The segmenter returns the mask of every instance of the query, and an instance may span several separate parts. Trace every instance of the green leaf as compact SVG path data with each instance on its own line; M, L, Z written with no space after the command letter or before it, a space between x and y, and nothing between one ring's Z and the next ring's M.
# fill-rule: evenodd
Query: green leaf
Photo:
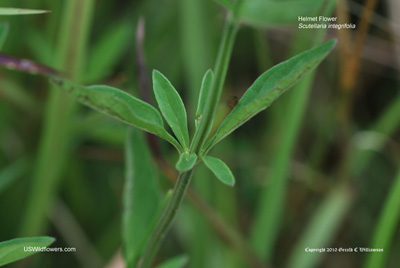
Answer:
M239 6L238 15L239 19L243 22L255 26L276 26L276 25L300 23L298 20L298 16L316 16L316 13L324 2L319 0L289 0L285 1L267 0L243 0Z
M115 88L107 86L95 86L85 87L63 78L59 77L53 77L52 82L73 95L82 103L96 110L111 116L123 122L154 134L168 141L176 147L180 153L182 149L178 142L164 129L162 118L160 114L153 106L138 99L127 93Z
M0 243L0 266L22 259L39 252L41 248L46 247L53 243L55 239L51 237L34 237L30 238L18 238L6 241Z
M128 132L125 148L125 162L126 178L124 192L123 229L122 227L123 239L123 250L125 259L129 267L133 267L136 260L142 252L144 243L148 238L148 228L153 219L154 215L157 211L161 201L158 183L157 172L151 157L151 154L142 133L136 129L131 128Z
M37 10L29 9L11 8L0 8L0 15L24 15L39 14L48 13L52 11L46 10Z
M230 186L234 186L235 182L234 176L228 166L221 160L220 159L208 156L201 156L202 161L204 162L206 166L210 169L221 182Z
M232 2L229 0L217 0L215 1L222 5L229 10L232 10L234 6Z
M4 23L0 23L0 50L3 47L5 40L8 34L9 26L7 22L2 22Z
M88 62L87 71L84 76L84 81L90 82L93 81L97 81L102 78L109 74L113 70L115 65L119 62L122 56L130 42L127 41L132 34L131 24L125 21L111 26L108 31L101 35L101 38L96 42L91 50L88 58Z
M267 108L283 93L301 79L304 75L312 70L326 57L336 44L336 40L331 40L321 45L315 47L273 67L261 75L245 93L231 112L220 125L217 131L204 148L204 151L208 151L214 145L250 119L258 113Z
M213 81L213 74L212 70L208 70L204 76L203 78L199 96L198 105L196 113L196 118L195 122L196 128L196 130L201 120L204 113L204 108L206 104L206 102L209 96L209 93L211 89Z
M154 70L153 73L153 87L157 102L162 113L167 122L185 150L187 151L189 144L189 137L187 123L187 117L185 108L181 98L176 90L167 78L162 74L158 71Z
M182 172L187 171L193 168L193 167L196 163L198 157L197 156L195 153L188 154L186 153L182 153L180 156L175 168Z
M182 268L188 263L189 259L187 255L182 255L178 256L168 260L165 262L157 266L157 268Z

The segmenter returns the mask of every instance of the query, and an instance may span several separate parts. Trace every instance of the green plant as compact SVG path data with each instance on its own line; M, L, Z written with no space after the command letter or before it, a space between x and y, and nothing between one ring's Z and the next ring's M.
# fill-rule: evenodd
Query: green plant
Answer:
M31 267L108 267L107 262L125 259L126 267L137 267L142 258L148 266L154 254L153 266L202 268L207 267L254 268L277 267L314 267L337 263L343 266L397 267L396 253L400 247L398 236L398 147L400 97L397 93L399 53L389 45L399 41L394 30L378 22L383 18L398 22L398 1L367 0L362 6L353 1L319 0L182 0L170 1L148 0L129 1L83 0L55 1L4 0L1 5L53 10L51 15L18 17L0 16L0 45L5 44L0 57L0 64L31 73L48 73L53 84L40 77L0 70L0 210L6 217L1 223L0 238L48 236L57 237L58 243L79 248L75 254L40 254L25 265ZM272 91L255 89L256 84L264 85L280 76L266 74L237 102L255 78L276 64L322 43L329 31L322 29L297 29L298 16L337 17L337 23L356 23L356 29L329 30L339 39L337 52L317 71L310 71L265 113L260 114L232 135L227 134L264 108L263 94ZM306 247L319 248L350 247L365 246L384 249L383 253L347 254L311 254L304 251ZM179 202L178 192L170 190L180 174L192 174L180 179L190 184L169 232L168 225ZM217 53L223 12L229 12L222 48ZM104 113L112 113L117 120L76 103L76 98ZM158 237L154 230L166 238L157 254ZM0 14L23 13L15 9L1 9ZM173 146L144 131L138 127L157 134L170 142ZM57 83L74 89L70 93L58 89ZM155 68L154 87L152 92L150 70ZM136 43L132 31L138 21ZM34 59L41 64L7 55ZM112 86L80 86L104 83ZM219 63L212 67L217 54ZM164 225L156 224L163 217ZM380 16L373 15L376 7Z
M316 67L329 53L337 42L332 40L300 54L270 69L260 76L246 92L226 118L222 122L215 133L210 137L216 111L221 95L230 57L238 27L238 21L232 13L227 20L215 67L215 75L210 69L203 77L195 119L196 130L191 141L189 139L186 110L182 100L177 91L164 75L157 71L153 71L153 88L161 114L156 108L118 89L108 86L82 86L68 79L44 70L43 72L51 77L51 81L56 85L71 94L82 103L92 108L130 125L161 137L173 145L180 154L176 167L180 173L178 180L170 197L165 200L163 205L154 204L158 209L158 220L151 215L154 230L143 237L140 244L125 249L128 264L134 266L137 262L139 267L146 268L150 266L163 238L166 234L186 193L196 166L199 162L203 162L216 176L219 180L230 186L234 186L234 178L231 171L221 160L207 155L216 144L254 116L268 107L282 94L291 87L307 73ZM176 139L164 128L162 115L175 135ZM131 251L137 252L132 256Z
M332 40L296 56L291 59L272 68L259 77L246 92L232 111L223 121L216 132L212 137L208 137L219 101L235 34L237 29L237 24L230 18L227 23L216 66L214 79L212 72L208 71L203 79L196 116L196 130L190 146L185 107L179 95L167 78L157 71L153 71L153 86L157 101L162 114L176 136L177 141L165 130L160 113L152 106L118 89L107 86L95 86L85 87L58 76L52 77L52 81L61 88L75 96L79 101L92 108L109 115L128 124L154 134L168 141L181 153L176 167L180 170L180 174L170 199L160 217L145 247L139 262L139 267L150 267L162 240L169 228L190 183L196 164L203 160L220 181L232 186L234 182L232 174L224 163L220 160L212 157L206 156L212 147L259 112L265 109L284 92L292 86L305 74L317 66L328 54L334 47L336 42Z
M156 135L170 142L179 151L179 159L175 167L180 173L179 178L171 195L161 203L153 192L155 202L149 205L148 219L136 219L143 222L152 222L149 227L142 227L148 230L137 243L125 242L125 256L128 266L135 266L138 262L140 267L150 267L162 240L171 224L190 183L196 165L203 161L219 180L228 185L234 186L235 180L227 165L221 160L207 155L209 151L220 141L254 116L271 105L277 98L320 63L334 47L336 42L332 40L296 56L285 62L279 64L262 74L246 92L226 118L221 123L215 133L210 136L212 126L215 120L215 113L220 100L229 62L240 21L246 21L248 11L245 4L241 11L233 12L228 16L214 71L207 71L202 82L195 118L196 130L190 142L189 135L186 110L182 100L177 91L164 75L157 71L153 71L153 88L161 114L157 109L135 97L118 89L107 86L96 86L84 87L66 78L54 74L42 66L32 63L25 71L41 72L50 76L53 83L65 90L87 106L111 116L130 125ZM132 229L130 216L126 216L126 240L128 240ZM39 169L37 185L43 185L43 169ZM176 139L165 129L162 116L170 127ZM140 155L146 152L146 148L134 149L133 154ZM130 134L130 138L136 135L135 144L144 142L135 134ZM49 117L54 121L56 112L48 112ZM181 266L184 261L178 259L173 266ZM229 1L222 1L228 8L233 9ZM49 146L45 146L44 154L49 156ZM10 66L18 69L23 65L13 64ZM33 205L27 212L31 213L36 210ZM54 123L52 128L56 133L58 129ZM74 70L73 78L77 77L78 71ZM132 163L128 160L127 165L128 170ZM270 21L280 21L278 17ZM133 172L138 172L140 164ZM270 4L275 5L271 2L266 5L267 9ZM128 138L127 145L129 153L129 145ZM127 189L127 196L131 195ZM52 105L53 109L59 109ZM49 198L40 198L44 200Z

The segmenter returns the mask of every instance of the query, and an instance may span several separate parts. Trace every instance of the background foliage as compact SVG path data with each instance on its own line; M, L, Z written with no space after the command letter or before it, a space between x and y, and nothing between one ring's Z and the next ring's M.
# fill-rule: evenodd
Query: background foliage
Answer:
M256 78L268 68L331 37L339 38L338 47L313 74L307 76L266 111L257 116L217 146L212 153L228 163L236 179L235 187L226 187L201 165L196 172L190 192L157 258L157 264L185 252L189 258L188 267L395 267L399 263L400 235L398 224L400 187L399 154L400 97L399 92L400 44L400 8L397 1L326 1L321 7L311 0L294 1L289 7L275 6L274 1L248 0L239 13L244 20L237 37L217 118L221 121ZM55 89L45 78L1 69L0 74L0 210L2 214L0 241L17 237L45 235L57 238L54 247L76 247L76 253L44 253L15 264L30 267L120 267L122 238L133 236L123 223L129 219L142 229L157 211L176 174L173 168L179 157L170 145L160 140L157 154L144 145L147 141L141 133L135 130L130 141L133 155L123 155L128 127L78 104L65 93ZM189 128L194 131L197 100L203 75L214 64L226 12L223 6L229 6L231 1L191 0L104 1L3 0L0 5L7 6L52 10L49 14L26 16L0 17L1 21L7 21L10 30L2 51L23 58L29 58L61 70L72 80L86 84L105 84L123 89L155 104L153 92L139 92L151 78L151 70L158 69L170 80L183 98L188 115ZM297 30L297 15L294 11L320 15L337 16L339 21L356 23L356 30ZM136 214L123 213L125 176L125 174L153 178L150 184L136 185L137 199L141 194L152 200L142 204ZM349 253L305 254L304 247L316 248L323 247L383 247L385 254ZM139 16L143 18L145 25L143 49L136 37ZM133 170L125 170L124 158L133 161Z

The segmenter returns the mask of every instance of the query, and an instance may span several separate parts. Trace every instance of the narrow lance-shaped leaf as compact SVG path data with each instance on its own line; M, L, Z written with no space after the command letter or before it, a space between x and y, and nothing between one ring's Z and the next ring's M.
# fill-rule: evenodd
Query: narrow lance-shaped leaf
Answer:
M187 255L179 255L181 256L174 257L157 266L157 268L183 268L188 263L189 259Z
M153 87L157 102L161 111L161 112L177 138L180 142L186 152L189 145L189 137L187 123L187 117L185 108L181 98L176 90L167 78L162 74L158 71L154 70L153 73Z
M304 75L312 70L326 57L336 44L336 40L330 40L330 41L302 53L288 60L273 67L261 75L245 93L231 112L220 125L217 131L204 148L204 151L208 151L211 147L228 135L261 111L267 108L283 93L301 79Z
M0 50L3 47L5 40L7 36L9 27L8 23L4 22L0 24Z
M182 153L180 156L175 168L182 172L187 171L193 168L196 163L197 159L197 155L194 153L189 154L185 153Z
M176 147L180 151L182 150L179 144L164 128L162 118L160 114L153 106L138 99L127 93L115 88L107 86L95 86L85 87L60 77L53 77L52 82L73 95L81 102L90 107L96 110L111 116L123 122L154 134L168 141Z
M195 118L196 118L195 122L196 130L201 120L204 113L204 108L212 86L213 80L213 74L212 70L208 70L204 76L203 78L201 87L198 101L198 105Z
M217 158L208 156L201 156L201 158L204 163L214 174L221 182L230 186L234 186L235 182L234 176L228 166L221 160Z
M38 252L33 250L34 247L40 248L49 246L51 244L56 240L50 237L33 237L31 238L18 238L6 241L0 243L0 266L2 266L15 261L25 258ZM31 249L32 246L32 250L25 250L24 248Z
M0 15L26 15L39 14L48 13L52 11L46 10L38 10L30 9L12 8L0 8Z
M152 160L150 152L143 135L139 130L131 128L128 132L125 147L125 166L126 178L124 190L124 200L123 223L122 229L123 237L123 250L125 259L128 267L133 267L135 262L142 252L144 243L148 238L148 227L152 222L154 214L157 212L161 200L160 195L160 190L158 186L157 173Z

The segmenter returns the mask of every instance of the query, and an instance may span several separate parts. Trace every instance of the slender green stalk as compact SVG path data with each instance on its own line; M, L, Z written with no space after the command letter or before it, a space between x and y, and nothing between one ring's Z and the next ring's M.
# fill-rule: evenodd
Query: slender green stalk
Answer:
M69 138L68 133L70 127L71 119L75 104L75 101L65 92L56 89L49 92L49 98L47 104L42 137L39 147L36 168L33 175L32 184L28 198L27 205L21 230L21 235L28 236L38 235L45 228L46 211L51 204L58 186L61 175L61 170L67 156ZM58 49L58 56L55 65L66 73L72 80L79 80L83 63L84 51L87 42L90 23L95 0L73 0L66 2L64 18L61 26Z
M227 71L231 54L232 54L233 47L238 28L238 23L234 19L232 15L229 15L226 23L220 47L218 53L217 59L214 71L215 74L212 88L210 92L210 96L207 101L204 110L203 118L200 122L198 129L195 134L191 146L191 151L194 152L199 153L205 142L212 127L213 122L215 114L221 95L226 76Z
M170 227L178 209L186 193L188 187L190 183L194 170L194 168L189 171L180 174L177 182L174 189L173 194L158 222L156 227L145 248L142 258L139 262L139 268L148 268L150 267L157 252L160 246L162 241Z
M205 142L211 128L217 106L219 102L223 87L236 35L238 29L238 25L231 15L229 14L225 27L215 66L215 77L211 91L205 107L205 113L197 131L194 136L190 151L198 154ZM178 209L185 195L191 180L194 170L194 168L186 172L181 173L175 186L173 194L165 210L156 226L154 231L147 244L139 264L139 268L146 268L150 267L163 239L170 227Z

